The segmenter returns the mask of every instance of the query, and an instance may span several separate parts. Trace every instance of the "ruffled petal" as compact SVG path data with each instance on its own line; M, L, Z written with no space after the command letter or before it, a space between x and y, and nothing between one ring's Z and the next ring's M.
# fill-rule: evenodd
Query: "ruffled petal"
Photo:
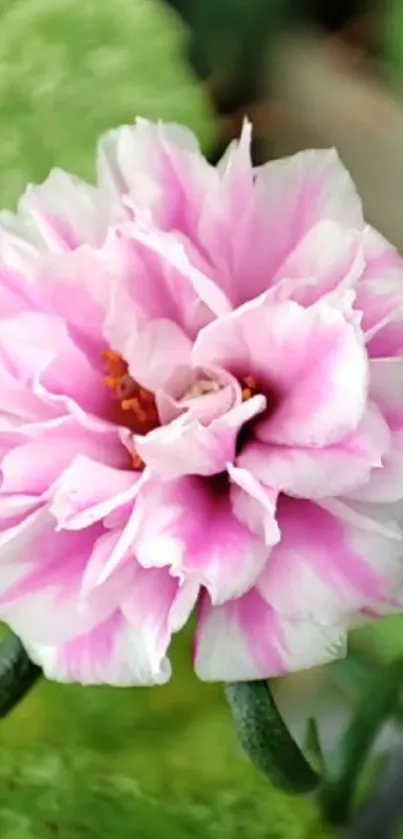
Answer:
M98 150L98 175L100 185L113 205L118 201L127 208L126 215L130 217L130 209L146 218L151 218L155 225L166 230L177 229L190 236L194 235L201 202L217 178L216 171L204 158L195 135L189 130L176 124L153 124L143 119L137 119L135 126L124 126L105 135L100 142Z
M18 208L19 218L26 226L28 239L33 237L40 247L51 252L65 252L77 248L81 243L100 244L105 234L108 222L107 207L103 205L100 191L76 177L58 169L54 169L40 186L29 186L19 202Z
M98 540L103 534L102 526L90 527L85 533L55 532L55 520L46 509L42 508L30 515L19 525L3 532L0 538L0 617L7 622L16 633L35 642L47 644L62 643L92 629L112 614L128 588L125 569L119 569L108 581L108 586L100 586L84 596L80 595L84 571Z
M309 621L292 621L272 610L255 589L240 599L221 606L212 606L207 596L203 600L198 625L194 661L196 673L204 681L219 681L230 682L272 678L327 663L345 655L347 631L343 625L325 627Z
M135 435L134 439L137 452L152 472L164 480L177 478L186 475L198 475L209 476L218 474L226 470L226 464L233 461L235 457L238 432L245 423L263 411L266 405L266 399L262 396L257 396L235 407L206 426L186 414L182 415L168 425L157 428L143 437Z
M103 519L121 506L133 501L138 491L141 478L139 474L132 470L122 470L94 460L87 456L79 455L72 460L69 467L60 478L52 495L50 510L56 520L58 528L72 530L84 530L96 522Z
M317 223L327 219L348 228L362 229L364 225L360 200L350 176L341 163L335 151L309 151L269 163L253 172L249 159L249 179L245 173L247 166L247 143L249 138L244 132L243 141L234 153L238 155L238 166L231 160L231 166L223 178L234 179L236 188L231 193L224 181L223 189L232 194L232 206L228 209L228 203L219 191L213 192L205 206L200 224L201 240L217 270L217 276L234 306L238 306L248 300L258 296L270 288L282 265L298 244Z
M66 470L78 455L85 459L90 457L101 458L106 468L124 466L129 459L116 435L111 431L102 435L87 432L70 418L65 418L59 423L40 428L36 431L31 428L31 434L15 434L3 454L0 471L2 477L0 498L5 493L30 493L38 496L47 492ZM0 432L0 447L3 436Z
M241 377L250 376L256 380L256 386L269 396L270 415L258 424L256 433L264 442L294 446L308 446L317 447L337 443L356 429L364 414L368 390L368 364L364 345L357 327L345 319L344 314L335 307L321 303L306 309L291 301L272 306L265 295L204 328L195 343L193 358L195 364L216 364Z
M336 623L368 606L390 599L394 587L400 585L403 574L401 562L403 543L403 531L392 521L388 521L384 510L344 504L340 501L325 501L319 505L282 496L279 501L277 515L282 537L278 545L273 548L270 559L258 583L259 591L273 609L293 620L310 620L327 626Z
M146 568L169 566L172 574L183 580L193 580L207 588L214 603L222 603L234 597L238 597L252 586L261 572L269 552L261 533L255 535L246 524L242 523L234 512L225 478L220 477L209 482L188 476L177 481L165 482L150 481L139 496L136 506L137 527L134 544L137 559ZM273 526L275 540L277 535Z
M247 446L237 459L238 464L275 491L307 499L317 499L349 493L361 487L365 488L370 480L380 481L378 473L383 473L385 458L389 455L392 445L389 428L379 411L372 407L356 430L340 443L320 448L301 448L253 442Z
M113 615L86 634L81 635L59 646L33 644L29 638L25 645L32 659L42 667L46 678L66 683L77 682L84 685L101 685L105 684L120 687L135 685L165 684L170 679L170 667L167 660L162 660L158 669L153 669L142 633L134 630L121 612L117 610Z

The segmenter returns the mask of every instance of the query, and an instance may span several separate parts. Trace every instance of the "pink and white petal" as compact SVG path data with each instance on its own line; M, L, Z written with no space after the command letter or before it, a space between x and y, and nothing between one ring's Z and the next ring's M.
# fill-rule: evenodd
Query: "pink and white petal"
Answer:
M365 269L363 237L358 231L349 230L336 223L326 219L315 225L297 245L278 270L273 282L271 300L278 302L288 299L292 299L304 306L312 305L325 296L339 294L354 288Z
M382 473L385 459L391 448L391 435L387 424L380 413L374 406L370 406L363 420L355 431L341 442L321 448L301 448L253 442L246 446L236 460L239 465L250 472L260 481L274 490L298 498L317 499L341 495L366 486L378 472Z
M104 572L115 550L120 538L120 528L105 530L94 543L94 547L83 571L80 589L80 596L84 597L103 584L104 580ZM127 580L127 586L131 585L137 564L132 555L128 553L122 557L119 569L122 574Z
M37 405L37 417L39 421L67 413L78 415L83 421L98 427L106 425L88 412L108 413L109 400L107 391L103 385L100 370L95 369L86 356L73 342L68 332L65 321L58 316L39 311L30 311L2 321L0 344L0 351L3 363L2 378L6 378L7 400L6 409L17 414L24 414L24 404L27 403L27 411Z
M204 370L200 371L193 368L177 368L167 384L167 390L159 390L156 394L156 402L161 423L165 425L187 412L189 420L196 420L206 427L217 418L226 414L242 402L242 388L234 377L224 371Z
M121 568L124 563L127 556L133 555L133 547L134 541L137 531L137 510L135 501L138 497L150 480L150 474L146 468L141 474L137 474L137 481L133 490L128 492L129 501L119 498L119 506L115 506L103 519L103 525L108 530L118 531L118 536L107 560L100 571L97 583L100 586L107 582L117 569Z
M199 208L205 194L217 180L216 170L209 165L201 153L196 137L187 128L174 124L154 124L139 118L134 126L125 126L106 135L100 144L98 152L98 172L100 186L113 198L129 196L137 214L150 217L156 226L167 230L178 229L192 238L199 212Z
M13 368L11 359L0 345L0 390L2 398L2 415L0 419L1 432L8 434L18 428L24 428L28 425L55 420L61 413L59 406L54 406L45 399L34 393L19 376L19 372Z
M111 346L125 356L128 343L144 321L164 318L178 325L191 337L195 336L200 328L213 319L215 309L228 311L229 306L219 289L201 270L194 266L187 255L184 244L175 235L153 230L143 230L137 225L127 225L111 233L102 251L110 289L108 311L104 329L105 336Z
M241 281L240 263L244 254L244 237L250 235L250 221L256 222L255 214L256 204L255 175L250 154L252 131L250 123L245 120L239 141L232 142L217 168L219 179L204 196L197 230L199 247L207 257L214 271L215 278L222 291L234 307L245 301L245 288L248 287L248 298L255 296L253 291L249 286L249 271L244 272ZM255 243L248 238L248 245L252 250Z
M75 249L82 243L87 242L95 246L101 243L106 230L108 219L106 213L102 212L102 195L96 188L59 169L54 169L43 183L37 186L29 186L19 202L18 212L21 219L43 249L53 252L64 252Z
M106 468L124 466L129 463L129 458L124 456L124 451L116 435L97 435L88 433L67 417L62 423L42 430L35 436L31 437L20 435L20 440L14 439L8 452L4 452L0 470L2 478L1 489L2 493L24 493L39 495L48 491L52 485L65 471L78 455L97 458L101 458Z
M393 581L398 581L402 575L401 562L403 534L397 526L377 519L375 510L372 518L356 512L341 501L321 502L320 506L311 502L280 496L277 517L282 536L281 541L273 548L270 558L258 583L259 591L273 609L293 620L308 620L325 625L337 624L347 616L386 599Z
M149 653L142 633L134 630L121 612L116 610L113 615L87 633L74 638L59 646L33 644L29 638L25 646L32 660L41 666L46 677L55 681L68 683L77 682L86 685L101 685L105 684L120 687L135 685L145 685L164 684L169 680L171 670L167 660L162 660L159 667L155 669L149 658Z
M230 311L232 307L229 299L219 285L209 275L212 267L190 241L171 231L167 233L153 229L144 230L139 226L126 228L134 240L161 259L167 285L176 295L180 295L179 300L183 314L182 318L190 335L195 336L200 329L212 320L214 316L218 317Z
M69 345L69 339L65 324L61 318L44 312L32 311L26 311L14 317L2 320L0 342L3 352L8 359L16 378L20 379L26 386L30 384L34 377L39 375L58 354L65 352Z
M164 318L182 326L178 303L166 281L160 257L138 243L126 232L124 236L118 232L112 230L101 252L110 279L108 287L109 291L108 307L104 327L104 335L109 345L124 356L128 342L137 334L141 325L147 321ZM175 294L180 297L180 283L188 285L187 279L179 276Z
M153 673L158 673L165 658L172 638L172 634L182 628L187 621L194 607L198 594L198 588L192 584L181 587L177 580L172 577L166 568L156 568L146 569L138 567L133 584L122 602L122 611L134 631L141 633Z
M393 430L403 428L403 358L397 357L393 358L378 358L370 360L370 395L379 406Z
M147 568L169 566L173 575L184 581L193 581L207 588L214 603L222 603L247 591L255 582L264 566L269 551L260 532L257 536L235 515L225 478L219 477L217 481L205 482L193 477L167 482L150 481L139 496L136 506L137 528L134 544L134 549L139 563Z
M362 325L369 358L379 359L403 355L402 333L403 315L403 305L401 281L397 284L393 281L389 283L386 279L383 283L376 280L362 283L361 294L356 303L356 307L360 306L364 314ZM380 284L383 289L383 297L381 297L377 288ZM376 322L371 326L367 324L370 318Z
M258 170L257 180L265 191L267 211L273 224L270 240L278 253L281 249L285 255L291 251L293 243L303 238L307 231L324 218L336 222L344 227L361 230L365 227L361 202L351 176L342 163L335 149L304 151L278 161L269 162ZM289 218L294 223L287 225L283 224L284 218Z
M110 615L114 611L127 589L127 579L120 569L108 582L107 586L100 586L86 597L80 596L83 574L98 538L104 533L101 527L95 527L83 533L55 532L54 518L43 507L12 530L6 531L0 536L1 555L0 570L0 617L19 635L31 638L33 642L52 644L63 643L79 634L87 632Z
M232 286L234 291L231 301L236 306L263 293L270 287L282 264L312 227L325 218L348 228L362 229L364 225L360 200L350 176L339 160L336 151L306 151L288 158L271 162L255 171L252 203L241 198L236 204L236 216L230 231L232 247ZM222 243L218 254L222 258Z
M129 469L125 470L116 468L79 454L71 463L55 486L51 503L49 508L57 523L57 528L64 530L82 530L101 520L119 507L134 500L139 489L139 484L141 480L139 473Z
M335 308L322 302L307 309L292 301L271 305L267 295L262 295L259 299L214 322L202 330L195 343L192 362L198 365L215 364L231 371L234 375L255 377L263 392L269 394L274 405L271 415L259 422L257 434L265 442L298 446L323 446L338 442L356 429L364 414L368 388L368 362L361 336L355 325L347 321L342 313Z
M391 504L403 501L403 429L392 432L390 451L383 458L382 469L377 469L372 472L368 483L348 493L348 497L359 501L380 504Z
M374 279L379 281L380 278L402 280L403 278L403 258L399 253L395 246L390 243L380 232L368 225L366 225L364 232L364 249L366 265L364 280L370 280Z
M179 417L168 425L159 427L142 437L135 435L134 439L136 451L149 468L151 472L165 480L172 480L185 475L196 475L211 476L225 471L227 463L234 461L238 433L243 424L264 410L267 400L262 396L257 396L235 407L222 417L212 421L207 427L186 414Z
M110 274L101 251L83 245L75 251L61 255L49 255L39 263L36 273L35 282L50 308L66 322L69 333L77 344L91 358L98 356L105 346L103 329L110 293Z
M345 625L322 626L309 621L293 621L273 611L255 589L239 599L220 606L212 606L207 594L202 601L195 646L195 672L204 681L221 681L228 682L272 678L327 663L345 655L347 634Z
M143 325L129 337L125 348L124 357L129 366L129 371L135 381L153 392L166 386L176 369L189 367L191 355L192 344L190 339L177 324L169 320L161 318L149 321Z
M39 307L38 294L38 290L31 287L24 277L16 270L2 263L0 270L0 308L1 318L13 317L24 311L34 310Z
M365 232L365 249L366 269L363 277L357 287L356 308L362 311L362 324L370 356L374 358L380 358L398 354L397 349L401 352L401 325L399 335L399 326L403 318L403 259L393 246L388 243L379 233L368 227Z
M34 495L24 494L7 494L2 491L0 495L0 534L5 532L20 524L33 513L43 506L43 501Z
M46 395L47 401L51 403L55 397L59 400L61 398L73 402L86 413L110 419L112 411L110 393L105 384L105 377L102 370L102 358L99 358L98 368L94 367L83 352L82 352L71 342L67 348L52 359L43 371L37 376L35 381L40 387L40 392Z
M277 543L281 537L276 518L276 508L278 493L274 490L261 484L249 470L229 464L227 468L231 480L230 491L231 501L235 515L242 522L254 533L262 537L266 545L270 547Z
M34 236L33 237L19 217L7 211L2 211L0 214L0 255L1 263L21 274L25 279L28 286L32 287L32 282L35 278L38 265L38 258L40 255L40 250Z

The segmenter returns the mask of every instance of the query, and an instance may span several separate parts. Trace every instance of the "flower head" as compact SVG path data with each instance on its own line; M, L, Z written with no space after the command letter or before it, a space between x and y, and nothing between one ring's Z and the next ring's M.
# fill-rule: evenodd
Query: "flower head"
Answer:
M403 533L399 525L403 495L403 262L393 248L364 223L360 202L349 176L333 151L308 152L252 170L249 153L250 126L216 169L205 161L193 136L182 128L141 122L108 135L100 144L98 186L94 189L58 171L23 196L17 217L3 215L0 233L0 454L0 617L8 622L50 678L88 683L141 684L165 682L171 673L167 653L172 635L185 624L194 608L199 612L194 667L202 679L230 681L274 676L318 664L343 654L348 629L356 620L402 607Z

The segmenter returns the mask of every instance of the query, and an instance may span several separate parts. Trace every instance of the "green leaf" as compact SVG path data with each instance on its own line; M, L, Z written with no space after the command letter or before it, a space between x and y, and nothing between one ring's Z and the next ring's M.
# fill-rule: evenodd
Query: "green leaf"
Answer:
M318 782L318 776L297 745L280 715L273 699L269 685L263 680L253 682L235 683L226 685L226 694L232 713L239 739L246 753L254 765L266 774L275 786L286 791L300 794L308 792L315 788Z
M42 675L39 667L32 663L21 643L17 637L12 635L3 642L0 647L0 718L7 716L13 709L26 695L40 677Z
M336 662L330 665L329 670L329 674L332 681L347 696L354 700L360 699L371 687L375 679L381 678L384 671L385 665L369 657L369 655L354 651L349 653L347 658ZM399 703L394 710L392 715L395 723L401 727L403 726L403 705Z
M366 762L357 780L356 790L352 804L354 812L361 810L371 799L374 792L380 783L385 774L388 764L390 755L386 752L374 755L371 759Z
M326 761L326 773L319 795L321 804L328 821L334 824L344 824L348 822L355 796L359 777L374 742L381 728L395 712L400 703L400 696L403 683L403 660L400 659L383 670L370 684L344 734L333 752Z
M304 751L311 764L320 776L324 770L324 758L321 745L318 725L317 721L314 717L310 717L307 722L304 743Z

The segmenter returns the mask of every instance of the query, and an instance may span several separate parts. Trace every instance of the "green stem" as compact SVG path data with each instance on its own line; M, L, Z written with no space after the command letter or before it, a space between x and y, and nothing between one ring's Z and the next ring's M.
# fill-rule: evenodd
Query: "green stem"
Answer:
M318 777L293 739L278 711L267 682L263 681L235 683L226 685L226 695L230 706L240 742L252 763L267 775L274 785L286 791L299 794L311 791L318 784Z
M42 675L39 667L32 663L21 643L16 636L11 636L4 641L0 648L0 718L5 718L25 696Z
M326 773L319 794L319 800L327 821L335 825L343 825L348 823L351 813L359 776L374 742L383 726L394 714L398 706L403 683L403 660L398 660L380 673L366 692L344 734L338 743L333 754L326 760Z

